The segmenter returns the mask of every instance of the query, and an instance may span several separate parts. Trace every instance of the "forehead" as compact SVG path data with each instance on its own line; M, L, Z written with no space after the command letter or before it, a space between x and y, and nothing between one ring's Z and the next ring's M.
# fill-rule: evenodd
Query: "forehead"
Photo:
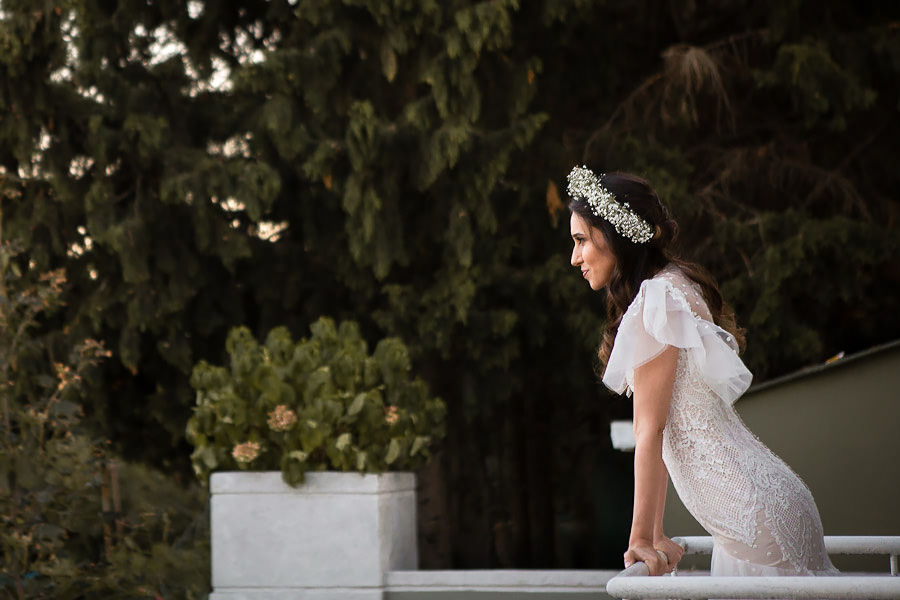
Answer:
M577 233L588 234L590 226L582 217L577 214L573 212L570 218L570 231L573 236Z

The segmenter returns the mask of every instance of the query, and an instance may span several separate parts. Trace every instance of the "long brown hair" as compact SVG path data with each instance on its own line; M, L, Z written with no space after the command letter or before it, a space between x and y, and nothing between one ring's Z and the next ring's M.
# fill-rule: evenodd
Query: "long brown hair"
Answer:
M734 336L742 353L745 345L744 330L737 325L734 312L724 300L712 275L698 264L684 260L674 255L670 248L678 233L678 226L647 181L634 175L616 172L604 175L600 182L621 203L628 202L631 209L648 222L656 231L649 243L635 243L619 234L609 222L593 214L586 200L581 197L573 198L569 205L570 211L578 215L591 227L590 235L602 234L616 258L616 266L607 288L607 325L598 353L602 369L605 370L623 314L634 299L643 281L652 277L668 264L674 264L689 278L698 284L715 323Z

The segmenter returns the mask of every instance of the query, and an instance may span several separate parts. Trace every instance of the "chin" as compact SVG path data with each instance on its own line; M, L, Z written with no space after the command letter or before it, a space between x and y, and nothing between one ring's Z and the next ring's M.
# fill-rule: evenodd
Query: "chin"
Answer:
M606 278L598 279L592 278L588 280L590 286L593 290L598 291L603 289L608 286L610 281L611 277L604 277Z

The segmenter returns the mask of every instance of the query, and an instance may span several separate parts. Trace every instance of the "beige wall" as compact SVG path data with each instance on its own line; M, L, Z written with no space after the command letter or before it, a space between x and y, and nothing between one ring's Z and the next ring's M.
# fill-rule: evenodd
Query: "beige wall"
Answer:
M752 389L737 403L736 407L749 428L804 479L816 499L826 535L900 535L900 342L886 347L844 359L815 372L794 375ZM684 508L670 486L665 518L668 535L707 535ZM837 558L836 565L846 570L888 568L887 559L867 560Z

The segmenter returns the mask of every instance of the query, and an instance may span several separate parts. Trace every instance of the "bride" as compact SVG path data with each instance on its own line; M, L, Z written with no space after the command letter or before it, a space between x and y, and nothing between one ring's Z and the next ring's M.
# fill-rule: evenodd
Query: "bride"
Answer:
M811 493L799 477L747 429L732 405L748 387L752 377L738 355L744 344L743 335L711 276L698 265L678 259L667 250L678 229L647 181L621 172L601 176L584 167L575 167L568 176L573 246L571 261L594 290L607 289L608 324L599 351L604 384L615 392L633 395L635 449L633 518L625 566L642 560L654 576L673 570L683 550L664 535L662 524L668 476L686 508L714 538L711 575L824 575L837 573L825 551L821 521Z

